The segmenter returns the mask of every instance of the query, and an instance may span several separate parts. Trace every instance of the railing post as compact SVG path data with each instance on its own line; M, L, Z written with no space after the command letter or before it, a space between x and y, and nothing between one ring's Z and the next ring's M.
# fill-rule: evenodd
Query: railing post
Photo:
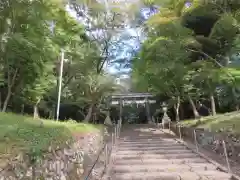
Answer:
M105 148L105 156L104 154L105 158L105 168L107 168L108 160L108 147L106 143Z
M114 130L115 128L115 134L114 132L115 138L115 143L116 145L117 133L117 127L115 126Z
M229 161L228 156L226 145L225 141L223 140L222 144L223 142L224 153L226 160L227 165L229 174L233 173L231 171L231 170Z
M114 144L114 133L112 133L112 143L111 145L113 148Z
M122 119L120 119L120 125L119 136L120 136L122 125Z
M179 134L180 140L182 140L181 128L181 124L179 122L178 124Z
M117 124L116 129L117 135L117 139L118 137L118 128L119 124ZM119 123L119 122L118 121L118 123Z
M199 152L198 144L197 140L196 131L194 128L194 138L196 149L197 152Z
M119 138L119 126L120 120L118 120L117 129L117 138Z
M119 121L118 134L118 139L120 137L121 127L121 118Z

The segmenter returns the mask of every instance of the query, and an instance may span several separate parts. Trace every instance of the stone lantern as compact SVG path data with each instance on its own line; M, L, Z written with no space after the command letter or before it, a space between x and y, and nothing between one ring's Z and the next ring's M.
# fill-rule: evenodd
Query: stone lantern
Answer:
M110 115L110 109L111 111L110 104L110 98L105 99L106 101L106 106L107 106L105 110L106 110L106 117L104 123L106 126L113 126L113 125Z
M110 117L110 108L108 108L107 111L107 115L105 119L104 124L108 126L112 126L112 124L113 126L112 121Z
M164 101L162 104L162 109L164 113L164 115L167 111L167 105Z
M165 128L165 124L168 124L170 129L170 124L171 120L167 114L167 109L168 111L167 105L164 101L162 105L162 110L164 114L162 120L162 124L163 130Z

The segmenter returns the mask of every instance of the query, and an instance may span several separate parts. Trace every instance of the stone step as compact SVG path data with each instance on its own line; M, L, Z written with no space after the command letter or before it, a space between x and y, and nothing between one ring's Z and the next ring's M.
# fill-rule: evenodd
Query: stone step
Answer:
M146 146L151 145L155 146L154 145L158 147L159 146L172 146L170 145L175 146L173 145L178 146L184 146L178 143L170 142L155 142L151 141L153 142L149 141L139 141L138 143L132 142L118 141L118 145L121 146L125 147L125 146L127 147L132 146L130 147L141 146Z
M141 146L143 147L138 147L126 148L120 147L119 146L118 151L123 151L127 150L132 151L136 151L140 150L142 151L157 150L167 150L165 151L172 150L181 150L188 149L188 148L184 146L180 146L164 147L165 146L161 147L153 147Z
M214 165L210 163L196 163L192 162L192 163L185 164L193 168L203 167L207 167L211 169L216 169L217 167L217 169L219 168Z
M192 163L209 163L204 159L200 158L190 159L170 159L172 160L164 159L144 159L138 158L140 159L128 160L120 160L114 161L114 164L119 165L130 165L145 164L147 166L149 164L161 165L176 164L178 165Z
M184 145L177 143L161 143L157 144L151 143L143 143L135 144L127 143L129 144L124 143L120 143L118 144L120 148L125 148L140 147L145 147L143 146L152 147L185 147Z
M152 132L144 126L141 130L133 126L134 130L130 127L128 131L121 132L121 136L117 141L117 150L113 153L112 164L111 168L106 175L107 179L103 180L175 180L230 180L232 176L224 172L218 171L216 166L208 162L207 160L196 154L181 143L178 142L174 139L164 133Z
M118 142L119 147L127 147L125 148L130 147L137 147L141 146L156 147L164 147L179 146L185 146L178 143L160 143L144 142L133 143L129 142L131 143L122 142Z
M164 142L176 142L176 140L174 139L157 138L152 138L146 137L142 138L138 138L132 137L134 138L118 138L119 141L132 142L146 141L147 142L151 141Z
M166 156L166 155L175 157L176 156L182 155L182 156L191 154L195 154L191 151L180 152L172 151L174 152L168 151L169 152L164 151L166 152L162 151L158 152L156 151L146 152L142 151L138 151L138 153L131 153L131 151L128 151L128 153L120 151L117 152L116 150L115 153L116 151L115 156L117 153L118 157L119 155L121 156L125 156L125 155L129 156L133 156L146 155L146 154L151 155L162 156Z
M217 171L202 171L197 173L193 172L182 172L178 173L174 172L173 173L161 172L154 172L150 173L146 172L142 172L124 173L116 173L112 174L110 179L117 180L201 180L210 180L208 179L215 180L231 180L231 175L229 175L229 174Z
M160 165L150 164L146 166L145 164L131 165L114 165L113 169L112 167L112 172L118 173L122 173L145 172L153 173L151 172L167 172L171 173L176 172L195 172L211 170L212 171L217 170L217 167L213 165L209 164L204 164L202 163L197 166L195 165L191 166L190 164L184 164L180 166L177 164L164 164Z
M141 158L152 159L173 159L190 158L195 158L200 157L199 155L192 153L175 154L163 154L165 155L159 154L150 154L147 152L144 153L140 155L142 156L135 154L127 154L123 155L119 154L116 156L115 155L115 159L121 159L125 160L132 159L139 159L141 156Z
M141 143L135 144L127 143L129 144L124 143L120 143L118 144L120 148L127 148L142 147L185 147L184 145L175 143L156 143L158 144L152 143Z
M172 142L176 142L176 140L174 139L168 139L154 138L132 138L130 139L122 138L117 139L120 141L129 142L133 142L135 143L144 141L142 142L163 142L167 143Z
M128 140L132 140L133 139L137 140L142 139L153 139L156 140L154 139L161 140L166 139L168 138L163 138L156 136L150 135L142 136L138 136L134 135L136 136L127 136L121 137L118 139Z
M152 154L173 154L171 153L177 154L188 153L192 153L192 151L188 149L184 149L178 150L180 149L174 150L175 149L163 150L164 149L160 150L159 149L157 150L148 150L147 153ZM133 151L123 150L125 151L121 150L123 151L119 151L116 153L121 155L126 154L143 154L144 152L140 150Z

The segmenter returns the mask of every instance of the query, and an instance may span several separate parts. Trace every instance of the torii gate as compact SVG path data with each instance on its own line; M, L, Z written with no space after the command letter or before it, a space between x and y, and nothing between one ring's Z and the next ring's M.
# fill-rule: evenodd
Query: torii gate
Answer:
M110 101L109 103L113 104L111 105L115 105L119 104L120 113L119 111L120 122L122 122L122 108L124 105L125 104L131 104L134 102L136 102L138 104L144 104L146 108L146 111L148 123L153 123L153 120L150 114L150 108L149 104L156 103L156 100L150 100L149 98L155 97L152 94L148 93L126 93L124 94L114 94L110 96ZM107 117L105 121L105 124L112 125L110 117ZM136 100L137 99L139 100Z

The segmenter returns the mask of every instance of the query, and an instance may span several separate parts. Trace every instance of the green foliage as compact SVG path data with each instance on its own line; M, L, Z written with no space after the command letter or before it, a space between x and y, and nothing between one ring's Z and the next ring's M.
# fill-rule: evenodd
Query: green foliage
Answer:
M41 73L41 76L37 77L30 83L26 84L21 92L22 94L22 96L26 102L27 103L33 105L41 100L46 93L54 86L55 86L54 76L52 72L53 67L51 65L47 64L46 63L45 67Z
M55 150L58 147L63 147L67 141L72 141L72 134L76 133L95 132L101 130L101 126L80 123L76 124L72 123L64 123L53 121L47 120L43 120L44 127L39 126L40 122L32 119L31 117L26 116L22 116L9 113L0 113L1 130L0 135L1 142L0 145L0 154L3 162L4 161L16 156L21 151L25 153L29 153L31 158L37 158L41 157L42 153L46 151L50 147Z
M220 52L224 54L229 51L229 50L232 46L233 42L235 38L239 33L240 31L238 21L230 14L225 14L221 16L221 17L215 24L213 27L211 32L209 36L210 38L215 40L219 43L220 51Z
M202 128L214 132L219 132L232 133L238 136L240 135L240 128L239 113L238 111L236 112L227 113L223 115L220 114L215 116L207 117L203 117L199 123L199 120L186 120L181 122L182 125L187 127Z
M1 110L5 112L9 105L14 107L21 105L27 105L37 107L41 105L44 111L48 112L52 111L53 104L56 102L56 93L61 54L61 50L64 49L64 59L65 57L63 72L63 87L62 102L69 102L84 106L90 104L94 101L99 102L104 95L110 92L114 89L113 85L105 75L102 75L104 65L107 61L108 57L108 50L101 49L107 39L110 43L112 36L112 31L107 33L106 39L99 38L99 43L93 42L92 36L88 36L86 32L86 28L78 21L69 15L65 8L65 4L60 0L44 0L30 1L26 0L22 1L14 0L12 1L4 1L0 6L0 21L1 25L0 30L0 90L1 95L0 104ZM92 9L89 15L100 18L93 27L93 30L100 30L105 28L106 18L111 18L106 16L102 4L95 1L90 3L80 2ZM116 25L109 23L108 28ZM116 18L117 22L121 23L120 19ZM93 11L97 9L97 14Z
M136 88L146 89L155 93L166 96L175 101L179 96L183 99L191 97L196 100L211 96L218 96L223 95L230 88L232 94L231 98L235 99L234 103L239 105L238 98L238 92L239 82L238 77L239 71L237 67L229 66L231 54L239 53L240 49L239 32L239 3L235 2L224 4L220 3L223 1L216 2L196 0L189 1L175 0L163 1L160 8L160 12L149 19L147 23L149 27L147 40L145 41L141 50L134 62L133 73ZM190 7L185 6L185 2L191 2ZM156 4L159 4L158 0L153 2Z
M172 18L160 20L156 25L155 23L159 16L158 15L153 17L149 21L150 26L154 24L154 29L149 33L149 37L143 45L142 50L139 56L140 59L135 59L134 70L136 77L139 72L138 77L140 81L139 84L147 84L143 81L147 82L148 90L153 92L157 94L161 93L173 98L178 96L183 93L183 85L186 79L185 78L187 70L185 63L189 62L189 55L191 54L186 51L188 46L193 40L191 36L192 32L188 29L182 26L179 19L172 20ZM162 19L162 15L160 15L160 19Z
M74 79L69 85L69 92L73 92L72 93L70 97L75 100L78 101L82 101L89 104L97 104L101 102L102 98L103 98L116 90L120 88L115 82L115 79L109 75L91 73L81 77L81 79Z

